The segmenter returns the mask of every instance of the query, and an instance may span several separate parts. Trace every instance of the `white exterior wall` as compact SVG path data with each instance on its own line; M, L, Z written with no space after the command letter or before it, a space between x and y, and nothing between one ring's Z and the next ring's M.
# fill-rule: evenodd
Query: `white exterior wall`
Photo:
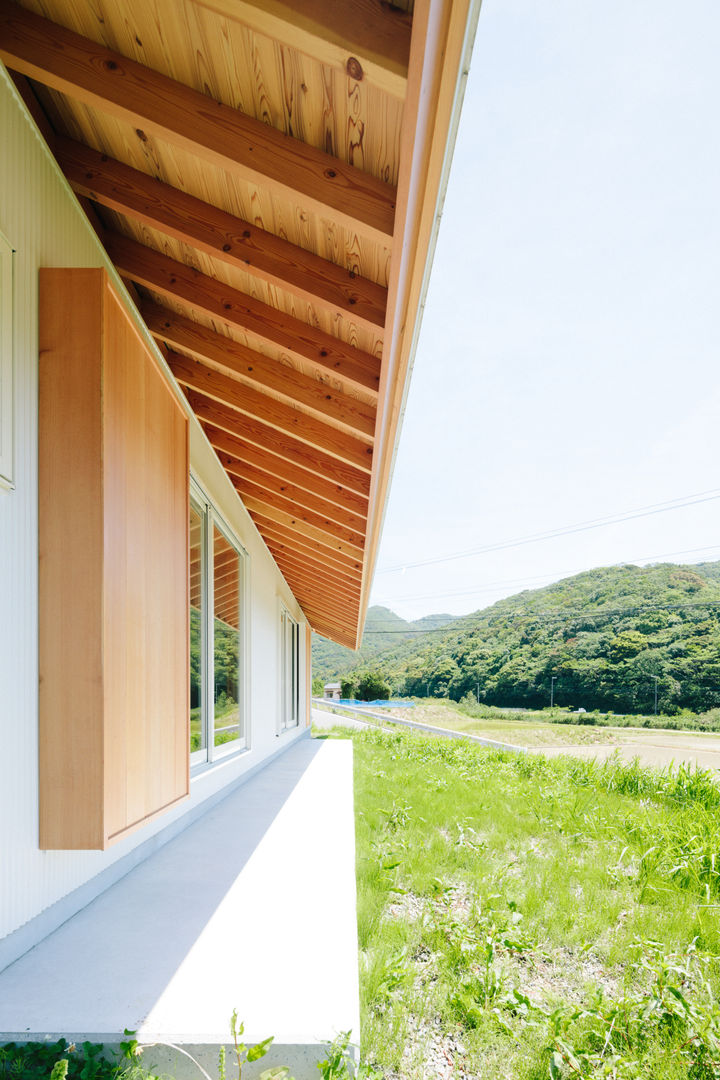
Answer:
M194 418L189 425L192 471L249 554L248 714L249 750L227 757L192 780L191 798L104 852L45 852L38 849L37 584L37 281L40 266L105 266L121 292L125 292L92 229L0 63L0 230L14 247L14 491L0 491L0 811L0 968L13 958L12 940L19 941L16 931L56 903L60 921L72 914L73 890L81 890L83 903L91 898L95 876L115 865L128 867L129 855L206 800L256 767L261 760L304 733L304 715L299 728L278 736L278 649L280 600L303 625L304 617ZM305 633L301 635L301 701L305 701ZM15 952L33 944L31 931L26 928ZM46 915L40 921L47 933L55 916Z

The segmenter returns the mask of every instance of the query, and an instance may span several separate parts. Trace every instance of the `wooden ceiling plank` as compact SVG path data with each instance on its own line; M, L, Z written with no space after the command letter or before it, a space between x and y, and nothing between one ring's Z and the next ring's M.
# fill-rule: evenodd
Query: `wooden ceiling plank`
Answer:
M214 258L289 292L307 302L376 331L385 327L387 289L254 225L74 140L57 137L52 148L62 169L75 192L174 238Z
M266 543L274 559L281 565L292 569L305 578L313 581L325 587L336 587L349 597L359 600L362 594L361 584L357 580L347 579L337 572L327 567L320 569L298 554L281 550L282 546L270 538L266 538Z
M275 561L285 576L290 575L295 580L319 589L321 593L328 590L352 602L359 603L361 596L361 592L359 588L355 590L349 588L343 583L332 577L332 575L324 577L285 556L269 547Z
M223 405L267 424L350 465L369 473L371 465L371 448L364 442L273 398L218 372L193 358L172 351L167 356L167 361L176 381Z
M226 336L158 304L146 302L141 305L141 313L148 328L155 337L175 349L192 354L197 359L211 364L264 389L275 391L305 406L321 416L341 423L351 431L373 437L376 415L374 407L338 391L332 385L309 376L289 365L266 356Z
M322 516L336 525L354 530L364 536L366 525L366 518L346 510L309 493L303 489L281 480L269 473L255 468L225 453L221 458L221 462L233 483L246 481L252 483L259 492L287 499L293 505Z
M362 558L362 547L340 538L304 521L298 516L284 510L279 509L250 495L243 495L242 501L248 511L255 515L261 515L266 518L274 521L286 528L297 533L316 544L323 550L327 550L336 555L342 555L348 558L357 560Z
M355 572L339 564L331 563L314 549L305 547L286 534L272 530L271 526L276 523L271 522L263 526L263 538L265 543L274 553L307 567L308 571L320 577L330 577L346 588L354 591L358 588L362 589L362 582L360 576Z
M122 276L238 329L250 333L267 344L281 349L300 362L312 364L320 376L329 375L375 396L379 382L380 362L376 357L361 351L335 337L227 285L128 237L108 232L105 244L107 252Z
M266 449L262 449L245 440L214 427L210 424L203 424L204 431L224 467L229 471L239 463L242 468L248 466L270 476L279 484L286 484L318 497L327 503L352 514L363 522L367 519L368 503L367 499L344 487L288 461Z
M191 407L199 420L232 436L236 436L260 448L265 449L293 464L297 463L311 472L326 478L364 497L369 490L369 479L366 473L315 449L299 439L288 435L260 421L223 406L198 393L186 388L185 393Z
M312 596L306 597L296 597L303 611L315 617L324 618L332 622L332 624L348 633L353 633L357 624L357 616L353 617L353 613L330 606L326 608L322 605L315 602Z
M334 549L325 547L285 522L279 520L275 517L271 518L256 510L248 510L262 535L267 534L291 547L295 547L302 553L309 552L317 559L359 580L362 576L362 560Z
M283 45L302 52L323 64L344 72L350 79L367 82L382 92L403 99L406 92L412 18L408 13L380 0L284 0L198 0L202 5L225 16L248 24L256 31L274 39Z
M9 0L0 0L0 58L11 68L73 98L105 112L231 172L274 189L303 207L386 244L393 234L395 203L394 187L233 108L16 5Z
M350 544L360 552L364 551L364 532L357 532L326 518L322 515L297 504L292 499L274 493L244 478L236 477L231 481L245 503L246 497L267 508L281 511L296 519L319 530L330 538L339 539L346 543Z

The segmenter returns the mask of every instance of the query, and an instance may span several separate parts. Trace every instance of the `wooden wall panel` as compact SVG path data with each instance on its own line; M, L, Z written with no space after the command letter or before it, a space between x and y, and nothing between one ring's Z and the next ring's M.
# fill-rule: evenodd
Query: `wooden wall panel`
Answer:
M79 414L88 417L79 427L77 457L95 482L78 490L68 467L55 468L52 487L43 486L39 513L49 549L62 552L62 562L84 566L90 552L99 564L100 592L80 628L74 606L86 605L85 589L69 599L62 645L73 655L72 670L53 669L41 710L41 725L53 728L56 743L72 742L79 753L61 769L48 756L41 766L41 798L53 826L41 829L41 847L103 847L188 794L188 422L166 380L101 271L43 270L41 322L45 351L40 369L46 402L39 430L43 456L53 460ZM78 731L76 705L78 681L88 665L99 689L92 710ZM58 649L58 628L53 622L51 603L56 584L49 573L49 588L40 597L41 620L47 621L46 652ZM84 828L68 820L65 807L74 801L73 791L84 791L86 771L99 777L82 801ZM77 516L86 521L69 542L63 539L66 522ZM45 372L64 372L62 396ZM94 440L85 434L87 424L93 424ZM89 401L87 385L99 387ZM72 707L53 708L58 698Z
M96 270L79 270L69 277L41 270L39 310L40 337L39 400L39 712L40 831L41 847L65 848L65 837L71 834L77 847L95 848L104 846L103 793L104 726L98 721L103 711L102 641L99 629L103 601L102 498L101 348L102 338L102 282Z

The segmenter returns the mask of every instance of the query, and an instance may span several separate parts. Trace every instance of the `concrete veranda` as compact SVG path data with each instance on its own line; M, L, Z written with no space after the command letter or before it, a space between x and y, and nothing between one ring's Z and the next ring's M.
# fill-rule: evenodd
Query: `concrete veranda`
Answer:
M315 1065L338 1032L350 1030L354 1041L359 1040L359 1015L351 741L300 740L0 974L0 1041L59 1038L119 1044L126 1028L137 1031L141 1042L175 1043L192 1053L208 1071L215 1072L219 1044L229 1045L229 1018L236 1007L249 1043L274 1035L272 1051L247 1072L249 1076L277 1063L289 1066L297 1080L318 1076ZM145 1052L145 1062L180 1078L200 1076L194 1064L177 1052L159 1046Z

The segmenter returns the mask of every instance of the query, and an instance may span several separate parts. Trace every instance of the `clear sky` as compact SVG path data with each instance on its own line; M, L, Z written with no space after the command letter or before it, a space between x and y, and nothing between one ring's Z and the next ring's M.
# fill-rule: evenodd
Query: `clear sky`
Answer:
M432 612L468 613L503 597L591 567L621 562L720 560L720 497L607 526L429 565L411 565L704 493L720 496L720 9L719 0L612 0L592 4L579 0L484 0L371 599L410 619Z

